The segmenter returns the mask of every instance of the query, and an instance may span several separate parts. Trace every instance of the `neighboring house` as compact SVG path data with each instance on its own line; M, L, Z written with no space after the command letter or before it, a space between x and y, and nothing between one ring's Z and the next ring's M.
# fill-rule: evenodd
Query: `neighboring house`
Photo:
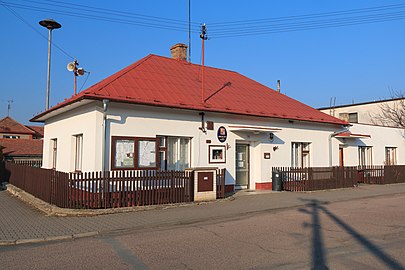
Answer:
M357 103L327 107L319 108L319 110L325 113L330 115L352 123L379 125L381 121L379 121L378 116L382 113L382 108L389 107L395 109L398 107L405 107L405 98L395 98L389 99L376 101ZM384 122L384 126L399 127L387 119Z
M26 126L21 124L15 120L8 116L0 120L0 138L17 139L39 139L43 138L43 127L37 126Z
M19 163L25 163L40 164L42 160L42 156L43 142L42 140L34 140L22 139L18 140L14 139L0 139L0 147L2 147L3 156L7 160L12 160Z
M31 121L45 123L43 167L69 172L81 171L156 169L165 170L182 170L192 167L210 167L227 168L226 181L227 188L271 189L271 171L273 166L291 166L295 167L339 165L339 146L344 139L335 139L335 135L346 131L347 122L328 115L269 88L236 72L210 67L203 67L185 61L186 45L178 44L171 48L174 59L154 55L150 55L114 74L73 97L34 117ZM400 159L405 163L405 156Z
M355 133L350 136L345 136L346 134L336 136L341 142L339 146L340 158L340 163L346 166L381 165L385 164L390 165L405 164L404 156L405 154L405 130L396 126L396 125L388 120L384 121L384 125L388 127L377 124L380 122L377 117L385 106L390 106L392 109L404 103L404 98L392 99L337 106L330 108L320 108L319 110L325 113L338 117L343 120L350 122L351 126L349 130Z
M42 160L43 136L43 127L37 126L26 126L19 123L10 117L8 116L0 120L0 146L2 149L4 159L9 160L13 160L19 162L28 162L33 163L40 164Z

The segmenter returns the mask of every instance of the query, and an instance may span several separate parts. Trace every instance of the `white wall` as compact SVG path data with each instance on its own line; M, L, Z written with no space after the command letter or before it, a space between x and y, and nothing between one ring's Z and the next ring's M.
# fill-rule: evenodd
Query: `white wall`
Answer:
M235 174L235 156L236 142L248 142L250 146L250 181L250 188L255 188L255 182L271 182L271 166L291 166L291 142L311 142L310 150L311 166L329 166L329 157L328 138L331 133L341 129L341 127L327 124L306 123L295 121L291 123L286 120L271 120L267 118L241 116L228 114L210 113L205 113L205 121L214 121L214 130L204 133L199 130L201 123L201 117L198 111L191 111L135 105L110 103L108 111L108 130L107 137L120 136L157 137L155 135L192 137L191 149L191 167L204 167L209 166L213 167L226 168L229 174L226 178L228 184L234 184ZM281 131L274 132L275 138L270 143L269 132L255 135L251 132L234 132L230 131L229 125L263 126L267 127L280 128ZM225 145L231 146L226 154L226 164L208 164L208 145ZM221 126L227 127L228 137L225 143L220 143L217 138L217 129ZM338 141L332 141L334 154L333 159L334 166L338 163ZM108 169L111 163L111 140L107 143ZM271 153L271 160L264 159L264 152ZM278 146L278 150L273 150L273 146ZM211 143L206 143L206 140L211 140Z
M332 110L328 109L324 109L320 110L320 111L338 118L340 113L358 113L358 123L367 124L381 124L379 123L373 123L373 118L381 112L381 105L384 104L392 107L400 101L397 100L395 101L390 101L370 103L355 105L349 105L335 108ZM396 126L393 124L385 123L385 125Z
M373 165L383 165L385 161L385 147L397 147L397 164L405 164L405 144L404 129L377 126L362 124L354 124L350 129L351 133L368 135L372 138L342 139L337 139L340 143L345 145L344 150L344 166L359 166L358 150L358 146L372 146L372 153Z
M75 142L74 135L83 134L83 171L96 171L101 170L101 150L102 128L102 112L94 104L82 106L73 111L67 112L45 121L44 130L43 159L43 168L52 168L52 149L51 140L57 138L57 163L56 170L61 171L70 172L74 171Z
M310 165L316 167L329 166L329 135L343 128L333 125L274 119L215 113L205 113L205 121L214 121L214 130L203 133L199 128L201 124L201 117L198 111L184 110L137 105L115 103L111 102L108 108L107 115L106 169L110 169L111 159L111 136L150 137L154 138L158 135L191 137L191 167L218 167L227 169L226 184L234 184L236 175L235 160L236 142L246 142L250 144L250 188L254 189L256 183L266 183L271 181L271 167L276 166L291 166L291 142L310 142ZM51 168L50 141L53 137L58 139L58 147L57 170L69 172L74 171L74 135L83 134L84 143L83 156L83 171L99 171L102 167L102 157L103 115L100 101L96 101L91 104L81 106L72 112L67 112L45 121L44 160L43 167ZM226 152L226 164L208 164L208 145L225 145L227 144L231 147ZM229 125L257 126L282 129L274 133L274 141L269 141L269 132L258 134L251 132L230 131ZM332 139L332 164L337 166L339 161L338 152L339 143L338 139ZM228 134L226 142L222 143L217 140L217 131L220 126L226 127ZM264 159L264 153L271 153L271 159ZM206 143L209 139L212 143ZM272 149L278 147L277 151Z

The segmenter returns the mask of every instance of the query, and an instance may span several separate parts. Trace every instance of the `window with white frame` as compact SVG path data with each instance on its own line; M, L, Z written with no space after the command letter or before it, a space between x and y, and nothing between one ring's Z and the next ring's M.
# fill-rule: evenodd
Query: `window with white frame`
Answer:
M309 167L310 165L310 143L298 142L292 142L291 162L291 166L294 167Z
M358 148L359 162L359 166L371 166L372 164L372 147L370 146L359 146Z
M385 161L385 165L395 165L397 164L396 155L396 147L385 147L385 154L386 158Z
M83 151L83 134L73 136L75 137L75 171L82 171L82 167Z
M182 171L190 167L190 138L184 137L177 137L159 136L159 164L161 170L177 170Z
M51 151L51 155L52 169L56 169L57 161L57 139L55 138L50 140Z

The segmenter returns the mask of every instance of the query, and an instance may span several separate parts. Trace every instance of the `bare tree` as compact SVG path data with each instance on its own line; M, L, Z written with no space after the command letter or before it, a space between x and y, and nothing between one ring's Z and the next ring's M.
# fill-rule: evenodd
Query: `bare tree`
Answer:
M405 93L398 91L391 91L391 95L392 101L384 102L379 105L380 112L371 114L372 118L372 122L377 125L396 127L405 128Z

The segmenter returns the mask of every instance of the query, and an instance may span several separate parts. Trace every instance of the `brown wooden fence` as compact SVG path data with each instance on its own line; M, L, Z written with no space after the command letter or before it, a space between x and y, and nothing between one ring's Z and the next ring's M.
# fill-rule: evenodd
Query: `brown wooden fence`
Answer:
M33 159L29 160L17 159L9 159L11 160L6 160L7 162L11 162L15 163L29 166L34 167L38 167L38 168L42 167L42 159Z
M220 199L225 198L225 169L218 169L216 172L216 181L217 183L216 190L217 196L216 194L217 199Z
M379 166L375 166L359 166L358 169L358 183L375 184L384 184L385 180L384 173L385 169L383 165ZM387 181L389 181L388 178Z
M321 190L352 187L357 184L357 167L322 167L302 168L280 167L273 167L272 171L278 171L282 181L282 189L288 191L308 191Z
M390 166L364 166L358 168L359 176L359 182L369 184L384 184L401 183L405 183L405 165L394 165Z
M189 202L193 201L194 190L193 189L193 172L167 171L119 171L105 172L77 173L64 173L48 169L44 169L26 166L9 162L6 161L5 168L8 175L6 181L47 202L63 208L83 209L110 208L137 206L174 203Z

